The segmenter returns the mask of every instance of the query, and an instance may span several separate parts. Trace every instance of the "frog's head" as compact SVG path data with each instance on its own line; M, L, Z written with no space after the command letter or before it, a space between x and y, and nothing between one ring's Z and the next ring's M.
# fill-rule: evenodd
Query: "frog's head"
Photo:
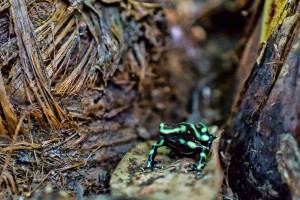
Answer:
M197 131L199 134L198 133L198 138L201 142L206 144L206 145L210 147L212 143L217 137L211 134L211 133L209 129L206 125L202 123L198 123L196 127Z

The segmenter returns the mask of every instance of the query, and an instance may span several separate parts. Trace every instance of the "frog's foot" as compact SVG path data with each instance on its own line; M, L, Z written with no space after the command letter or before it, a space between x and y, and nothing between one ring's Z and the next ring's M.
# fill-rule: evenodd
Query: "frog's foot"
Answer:
M149 164L148 162L148 165L146 167L142 168L142 171L144 171L148 169L150 169L152 171L155 169L164 169L162 168L164 167L157 164L162 162L160 161L156 162L158 161L153 161L153 162Z
M197 165L195 164L189 164L190 171L197 171Z
M189 166L190 170L188 171L195 171L197 175L201 175L202 174L201 170L198 169L198 165L194 164L189 164Z

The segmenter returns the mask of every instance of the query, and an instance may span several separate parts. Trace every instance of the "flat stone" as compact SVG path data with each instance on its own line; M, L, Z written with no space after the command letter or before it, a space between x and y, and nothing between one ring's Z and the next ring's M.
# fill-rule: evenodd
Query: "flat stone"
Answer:
M163 166L163 169L147 170L141 169L146 166L147 161L151 147L156 141L151 141L138 144L138 145L125 155L112 175L110 182L112 196L123 196L139 198L156 199L162 199L166 200L171 199L187 199L191 200L206 199L216 199L220 191L223 179L223 172L220 165L218 150L219 139L216 139L213 144L212 149L212 153L208 158L206 165L199 176L193 171L191 171L190 164L197 164L198 160L190 158L175 156L171 156L172 158L168 155L173 155L169 149L165 147L160 147L154 160L161 161L159 165Z

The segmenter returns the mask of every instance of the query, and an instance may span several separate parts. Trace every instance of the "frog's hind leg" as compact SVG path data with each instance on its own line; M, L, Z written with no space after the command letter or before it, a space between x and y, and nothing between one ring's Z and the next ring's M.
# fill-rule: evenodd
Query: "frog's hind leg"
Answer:
M146 168L148 168L152 170L154 169L152 168L162 168L158 166L157 167L157 163L154 161L155 155L156 157L157 148L161 147L162 145L163 147L165 142L164 139L160 139L157 143L152 146L149 156Z

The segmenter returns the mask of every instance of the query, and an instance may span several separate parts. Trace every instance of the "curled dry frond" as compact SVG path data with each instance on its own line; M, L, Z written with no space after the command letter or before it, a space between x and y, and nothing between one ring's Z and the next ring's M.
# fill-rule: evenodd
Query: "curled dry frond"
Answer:
M164 69L158 61L165 51L166 41L166 28L165 19L158 4L148 5L134 1L108 1L18 0L0 1L0 150L0 166L2 173L0 180L1 189L0 194L9 195L14 194L31 195L41 187L46 181L50 181L55 189L67 188L74 191L74 185L80 182L86 193L104 192L108 185L108 178L106 168L110 170L122 155L131 148L137 139L136 127L142 129L144 124L154 126L158 124L164 112L167 112L167 105L162 106L171 95L168 85L168 79L163 75ZM104 183L100 183L95 171L103 177ZM11 176L18 185L13 188ZM160 112L152 112L152 108L159 108ZM151 129L150 136L157 132ZM78 173L67 173L78 169ZM149 124L149 119L155 122Z

